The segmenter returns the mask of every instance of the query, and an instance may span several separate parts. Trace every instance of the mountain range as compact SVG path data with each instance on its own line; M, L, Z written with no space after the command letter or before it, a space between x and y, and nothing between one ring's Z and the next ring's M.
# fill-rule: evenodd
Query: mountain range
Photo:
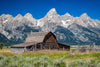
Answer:
M15 17L12 17L14 16L8 14L4 14L0 16L0 42L4 42L21 43L25 41L26 36L32 32L46 32L51 31L56 35L58 42L75 45L81 44L85 45L83 44L89 45L87 44L92 44L94 43L99 45L100 43L100 21L98 20L91 19L86 13L83 14L79 17L74 17L72 16L68 13L67 13L63 15L61 15L57 14L56 9L54 8L52 8L43 18L39 19L38 20L33 17L30 13L28 13L23 16L19 14Z

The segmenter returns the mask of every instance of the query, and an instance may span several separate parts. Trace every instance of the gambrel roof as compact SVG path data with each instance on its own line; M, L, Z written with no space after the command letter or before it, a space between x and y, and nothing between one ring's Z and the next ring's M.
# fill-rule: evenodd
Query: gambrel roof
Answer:
M28 35L28 37L27 37L25 42L27 43L28 42L40 43L44 41L45 37L49 35L50 34L55 35L51 32L33 32L35 33L30 33L32 34ZM57 38L55 37L54 35L55 39Z

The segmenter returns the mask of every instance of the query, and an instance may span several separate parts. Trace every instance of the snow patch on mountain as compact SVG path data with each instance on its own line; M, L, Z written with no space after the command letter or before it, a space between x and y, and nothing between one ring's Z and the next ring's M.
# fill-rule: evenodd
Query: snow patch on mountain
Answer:
M62 24L62 26L67 28L67 27L73 23L73 22L70 21L72 20L65 20L67 21L61 20Z
M44 22L40 22L38 19L37 23L37 27L38 26L42 27L44 24Z
M4 24L9 20L4 20L3 23Z

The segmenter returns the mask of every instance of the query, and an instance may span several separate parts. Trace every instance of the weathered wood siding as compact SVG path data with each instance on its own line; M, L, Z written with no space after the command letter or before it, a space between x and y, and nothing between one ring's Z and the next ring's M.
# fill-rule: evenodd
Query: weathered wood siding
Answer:
M56 43L57 42L53 35L48 35L45 41L46 42L51 42Z
M45 48L48 49L57 49L58 47L57 41L55 37L52 33L51 33L47 35L44 40L45 44Z
M25 49L23 48L11 48L11 52L14 53L20 53L25 52Z
M70 46L59 43L58 43L60 51L61 50L70 50Z
M47 43L46 41L45 46L45 48L48 49L58 49L57 45L59 44L55 43L49 43L51 42Z

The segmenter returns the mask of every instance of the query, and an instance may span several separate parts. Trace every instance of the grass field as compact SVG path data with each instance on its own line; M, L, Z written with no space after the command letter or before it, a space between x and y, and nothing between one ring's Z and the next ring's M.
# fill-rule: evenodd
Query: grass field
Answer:
M78 61L79 60L84 60L89 61L94 59L95 60L100 59L100 53L98 52L84 53L70 53L70 51L64 51L52 50L48 50L34 51L22 53L21 54L13 53L10 52L10 49L4 49L0 50L0 55L2 55L6 57L12 57L17 55L18 56L23 56L25 58L29 57L30 58L37 57L41 57L46 56L55 60L51 61L50 61L52 65L53 61L58 60L62 58L63 58L64 63L66 64L66 67L71 64L73 65L77 65ZM57 66L60 67L65 67L65 66ZM75 66L68 66L70 67L74 67ZM76 61L77 63L75 63Z

